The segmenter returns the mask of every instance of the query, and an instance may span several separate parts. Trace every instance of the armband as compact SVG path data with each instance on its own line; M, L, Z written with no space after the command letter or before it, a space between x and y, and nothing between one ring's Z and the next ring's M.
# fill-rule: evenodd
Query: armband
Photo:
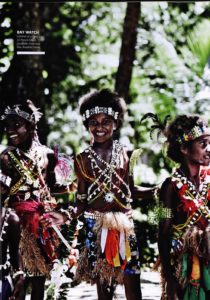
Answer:
M25 276L25 274L23 270L17 270L17 271L13 273L12 279L14 280L18 279L16 278L22 275L24 278Z
M5 185L5 186L10 187L11 182L11 178L8 176L4 175L1 171L0 169L0 182Z
M154 198L154 200L157 200L155 201L159 200L159 198L160 188L158 187L157 186L154 190L153 194Z

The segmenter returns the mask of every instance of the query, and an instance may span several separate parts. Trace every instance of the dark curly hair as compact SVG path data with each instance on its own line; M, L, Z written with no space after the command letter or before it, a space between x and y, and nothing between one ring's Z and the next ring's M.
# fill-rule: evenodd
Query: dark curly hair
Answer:
M181 152L181 145L183 145L186 147L191 148L192 144L193 141L188 141L184 142L181 144L177 139L185 133L188 134L193 127L197 125L198 126L208 126L208 124L198 116L196 115L191 116L189 115L179 115L168 125L164 132L164 133L167 138L168 149L167 150L167 154L169 158L178 163L181 163L183 154Z
M114 111L119 113L118 121L117 126L118 124L118 128L122 126L125 110L126 112L126 105L125 100L116 93L108 89L104 89L100 90L95 90L88 93L81 98L79 100L79 111L82 116L84 114L86 110L88 110L97 106L104 107L111 107ZM87 129L88 126L88 120L84 120L84 124Z

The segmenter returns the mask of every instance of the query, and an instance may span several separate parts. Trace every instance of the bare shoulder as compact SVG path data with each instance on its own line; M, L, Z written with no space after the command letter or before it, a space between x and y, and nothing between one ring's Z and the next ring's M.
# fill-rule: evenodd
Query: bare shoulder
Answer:
M84 162L82 163L87 163L90 159L89 155L88 148L86 149L82 152L77 155L76 156L76 160L80 163Z
M19 226L20 222L20 220L18 216L15 212L15 211L12 210L10 213L9 220L8 220L10 225L13 226Z
M161 187L160 192L160 201L162 201L167 207L174 208L177 202L177 194L174 187L173 183L170 177L169 177L167 178L166 178Z
M167 191L174 190L174 188L172 182L171 177L167 177L163 182L161 186L161 191L165 192Z
M124 145L120 143L119 144L121 148L121 152L122 150L121 154L122 152L125 161L128 162L129 162L130 158L132 154L132 151L130 150Z
M8 163L9 159L9 156L8 151L4 150L1 154L0 157L1 163L1 167L3 162L4 165L4 163Z
M12 167L12 164L11 159L9 153L10 152L12 152L16 149L13 147L7 147L0 155L0 162L1 168L4 174L6 175L11 172L9 171Z
M9 152L13 152L16 148L14 147L8 147L2 151L0 155L0 157L2 160L7 159L8 159L9 155Z
M90 165L89 166L90 161L89 163L90 160L87 149L82 152L76 155L74 161L74 169L76 174L78 178L82 179L83 178L83 174L86 173L86 170L89 169Z

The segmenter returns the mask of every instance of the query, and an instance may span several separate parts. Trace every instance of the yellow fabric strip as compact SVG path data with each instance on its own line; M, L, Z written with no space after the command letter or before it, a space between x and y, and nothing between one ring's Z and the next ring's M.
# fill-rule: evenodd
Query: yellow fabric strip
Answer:
M131 259L131 251L129 243L127 239L126 240L126 257L127 261L130 261Z
M118 251L116 255L113 259L113 262L115 267L117 267L121 266L120 262L119 253Z
M192 266L191 279L194 280L199 280L201 275L200 264L198 256L194 255L193 254L192 261Z

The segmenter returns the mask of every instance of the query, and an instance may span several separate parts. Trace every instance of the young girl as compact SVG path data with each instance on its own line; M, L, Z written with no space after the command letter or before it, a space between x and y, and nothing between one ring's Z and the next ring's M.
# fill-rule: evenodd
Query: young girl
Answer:
M20 218L21 224L21 232L20 249L23 262L24 271L26 272L25 283L25 287L32 283L32 291L31 293L32 299L42 300L44 297L44 286L46 277L48 277L53 259L56 258L55 250L58 245L58 240L53 229L45 229L40 223L40 218L43 213L55 208L56 204L55 199L51 196L51 192L56 191L63 188L63 192L68 191L68 186L62 187L56 184L56 173L55 171L58 166L58 159L52 150L40 143L37 134L36 129L40 114L29 99L27 105L18 105L6 108L4 113L1 118L5 127L6 133L8 137L9 147L1 153L1 168L3 173L11 178L11 185L6 195L8 199L8 206L14 209Z
M160 222L159 237L159 249L162 268L163 290L163 294L161 299L176 300L174 299L195 300L206 300L210 299L210 249L209 245L210 237L209 233L210 215L210 177L205 167L209 165L210 161L210 130L205 122L197 116L180 115L168 127L165 132L167 138L168 148L168 157L180 165L170 177L166 179L161 188L160 195L160 199L166 208L172 212L172 218L168 218Z
M114 286L118 283L124 283L126 298L130 300L137 300L141 299L140 279L140 267L139 256L133 222L132 218L128 217L131 206L131 195L137 198L153 198L154 189L135 187L129 169L129 158L126 149L118 141L113 139L114 132L121 126L126 106L124 100L110 90L104 89L105 90L91 92L83 97L80 101L80 113L82 116L84 124L91 136L92 144L75 158L75 169L78 180L78 190L76 200L76 206L65 213L69 220L84 213L86 229L86 236L85 245L80 256L76 277L77 281L84 280L88 282L97 284L98 299L104 299L111 300L113 296ZM60 221L57 214L51 214L52 221L59 225Z

